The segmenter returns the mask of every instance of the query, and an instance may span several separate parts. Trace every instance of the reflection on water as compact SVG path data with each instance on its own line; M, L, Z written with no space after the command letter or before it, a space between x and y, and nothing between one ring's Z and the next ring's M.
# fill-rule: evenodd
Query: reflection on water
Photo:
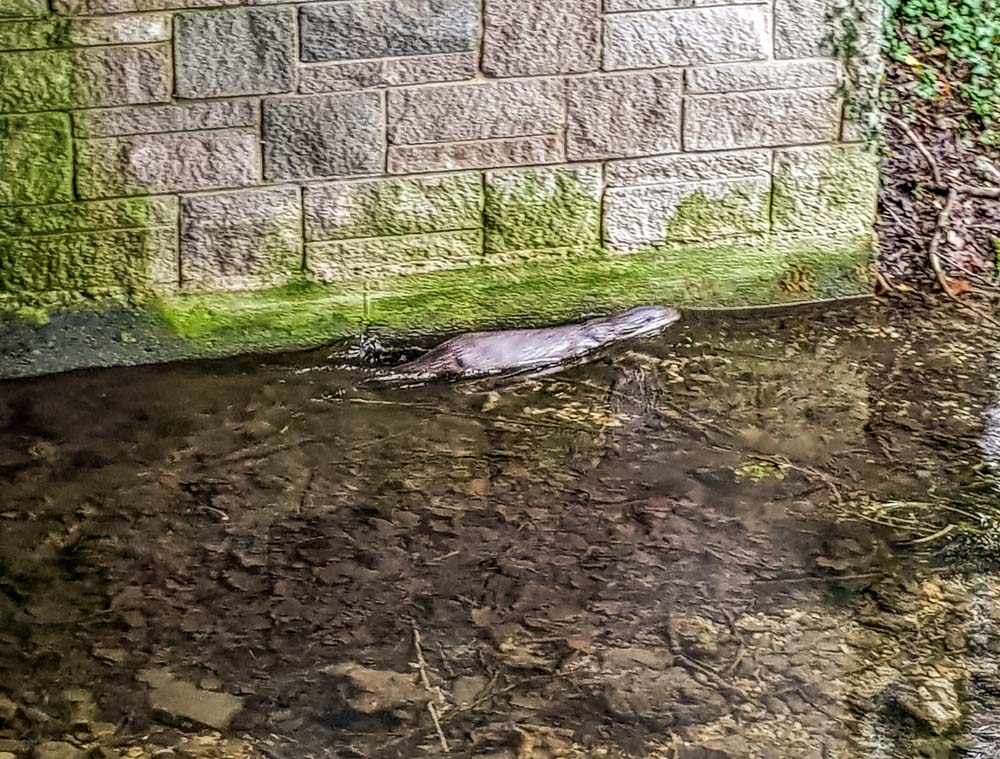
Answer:
M513 759L569 757L804 758L990 757L1000 755L998 581L985 554L987 496L975 496L982 410L991 403L987 359L992 337L959 324L862 311L693 322L590 364L535 380L359 390L360 373L333 368L326 354L84 373L0 385L0 474L6 484L0 505L0 756L77 757L409 757L443 755Z

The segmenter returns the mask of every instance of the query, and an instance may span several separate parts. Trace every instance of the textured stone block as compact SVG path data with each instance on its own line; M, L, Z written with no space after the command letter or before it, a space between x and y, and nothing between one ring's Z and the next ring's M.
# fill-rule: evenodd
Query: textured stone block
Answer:
M661 10L719 5L718 0L604 0L606 13L638 11ZM751 4L759 4L761 0L737 0L726 5Z
M620 157L675 152L681 149L681 72L663 71L581 77L568 81L568 102L567 157L572 160Z
M258 140L252 130L219 130L215 131L146 135L77 141L77 190L82 198L98 198L128 195L207 190L249 185L259 181Z
M384 160L381 97L376 93L353 93L349 94L267 99L264 104L263 119L265 146L265 175L269 180L381 173Z
M771 39L765 5L744 5L685 9L607 16L605 20L604 64L611 70L722 63L765 59L768 55Z
M488 255L502 255L513 252L566 248L594 248L600 245L602 179L601 169L596 164L528 169L513 169L485 172L486 194L484 212L485 250Z
M300 194L298 188L265 188L187 197L182 200L180 248L181 254L181 280L183 285L212 289L250 289L279 284L303 268Z
M832 0L775 0L774 34L775 58L806 58L833 55L833 40L848 30L838 18L844 16L844 4ZM851 6L853 12L848 11L846 15L852 19L855 12L862 19L861 23L850 22L850 33L857 35L856 45L858 50L877 55L880 47L883 16L889 6L881 0L861 0Z
M0 208L0 236L36 236L117 229L140 228L176 225L178 209L177 198L168 196L145 198L130 198L99 201L75 202L50 205Z
M829 58L803 61L779 61L760 63L744 63L691 69L687 71L687 92L694 94L738 92L768 89L794 89L838 86L840 76L839 63Z
M307 269L323 282L335 282L358 278L375 281L396 275L415 274L461 268L482 263L482 232L478 230L463 230L430 234L311 243L306 246Z
M0 5L0 18L27 18L45 15L48 11L48 6L46 0L4 0Z
M539 164L559 162L564 158L561 138L552 134L530 137L494 140L478 142L462 142L428 145L400 146L390 146L388 156L389 173L398 174Z
M146 46L123 46L0 53L0 111L65 110L74 108L105 107L143 103L163 102L169 99L169 47L161 44Z
M70 47L153 43L170 39L170 22L166 14L111 17L105 18L69 19L59 16L51 16L43 19L0 22L0 49L4 51Z
M555 80L526 80L440 86L390 91L388 95L389 142L397 144L411 144L435 142L466 141L557 132L561 129L563 109L562 83Z
M379 237L476 228L480 227L483 198L482 177L477 173L401 179L384 179L344 182L328 185L307 187L305 197L305 221L306 239L311 241L366 237Z
M66 15L98 15L167 10L208 8L246 4L241 0L52 0L53 8L56 12Z
M770 175L772 158L769 150L752 150L747 151L707 154L682 154L613 161L608 162L605 172L606 183L609 187L657 184L702 182L728 178Z
M71 199L73 195L72 174L72 149L67 115L54 113L18 116L0 116L0 207L7 205L52 203Z
M767 232L769 228L770 176L758 176L715 181L616 188L608 189L605 200L605 234L608 245L620 252L630 252L670 242L702 242L730 236Z
M268 9L229 9L220 11L179 13L174 20L176 81L175 88L178 96L188 98L202 98L289 92L294 88L295 42L295 26L294 11L288 8Z
M801 144L835 141L839 135L841 104L834 90L801 90L763 91L751 93L687 97L684 119L685 145L692 150L721 150L747 147Z
M422 83L460 80L473 78L477 70L477 56L473 53L457 53L406 58L309 65L300 70L300 92L310 94L389 86L397 86Z
M800 231L817 232L842 232L862 234L869 230L874 221L879 185L876 157L862 146L822 146L811 148L798 148L776 151L774 172L773 231L780 234Z
M166 282L176 270L175 260L176 232L170 228L130 230L109 230L12 239L0 244L0 293L62 293L78 295L106 296L112 294L133 294L147 289L160 282Z
M324 3L304 6L300 13L302 59L306 61L330 61L458 52L475 50L479 25L478 0L348 0L344 2Z
M827 17L834 6L832 0L776 0L775 7L774 29L775 55L779 58L804 58L832 55L832 29Z
M142 106L126 107L104 110L82 111L73 114L74 134L79 137L106 137L150 133L175 132L255 126L257 117L257 107L252 100L234 100L230 101L213 101L180 105Z
M482 67L487 75L501 77L587 72L600 68L601 0L486 0Z

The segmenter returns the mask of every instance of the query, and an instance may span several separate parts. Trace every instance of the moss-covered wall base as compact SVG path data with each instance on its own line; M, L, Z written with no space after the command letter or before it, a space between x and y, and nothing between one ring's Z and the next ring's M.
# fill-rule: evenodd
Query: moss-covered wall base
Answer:
M696 308L747 307L850 298L870 294L871 237L859 236L831 246L828 240L797 239L792 245L777 246L750 242L724 247L655 248L629 255L610 255L594 252L537 263L479 267L398 276L384 280L377 288L327 285L306 281L262 291L168 295L141 307L26 309L8 316L0 326L1 377L14 377L91 366L105 366L307 348L354 336L365 330L376 331L392 340L409 341L466 330L555 323L643 303L658 303Z

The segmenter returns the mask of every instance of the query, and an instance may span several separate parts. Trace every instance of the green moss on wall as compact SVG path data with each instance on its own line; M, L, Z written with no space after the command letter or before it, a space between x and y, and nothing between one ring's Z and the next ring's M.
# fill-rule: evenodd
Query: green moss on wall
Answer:
M306 347L320 344L335 338L359 333L363 323L364 300L361 292L344 291L334 286L325 286L303 281L268 290L225 293L179 295L161 301L157 306L157 314L177 336L202 346L218 348L223 351Z
M35 50L67 47L71 45L71 21L63 16L50 16L43 19L0 22L0 51Z
M38 303L85 298L100 294L117 293L136 301L148 300L152 295L154 279L154 262L172 254L174 243L173 230L136 229L132 230L114 230L4 239L0 239L0 294L17 298L26 303Z
M488 173L484 211L485 251L488 256L503 257L510 252L568 248L594 248L600 245L601 206L599 169L594 167L562 167L553 169L508 170Z
M0 116L0 207L18 204L44 204L72 199L72 149L68 114L51 113L25 115Z
M79 106L73 99L73 51L66 49L0 53L0 113L5 112L11 113L47 110L51 111L66 110Z
M571 267L557 262L474 268L397 277L374 292L345 291L336 287L302 283L267 291L175 296L163 300L159 307L165 323L175 334L192 343L221 352L316 345L334 338L357 333L363 325L393 333L425 335L448 331L563 321L590 312L606 311L642 303L660 303L685 306L716 305L742 306L855 296L871 291L866 268L871 257L870 238L857 238L831 250L820 246L788 250L765 250L752 246L694 248L672 251L659 249L626 256L592 255L576 259ZM798 284L804 281L810 283L804 291Z
M681 201L666 227L665 240L670 241L681 241L690 242L756 232L767 231L769 224L769 189L746 184L732 186L719 196L711 197L701 190L687 196Z
M772 200L772 230L777 236L802 230L859 233L871 228L875 217L879 184L876 158L871 151L856 145L803 148L783 150L776 153Z

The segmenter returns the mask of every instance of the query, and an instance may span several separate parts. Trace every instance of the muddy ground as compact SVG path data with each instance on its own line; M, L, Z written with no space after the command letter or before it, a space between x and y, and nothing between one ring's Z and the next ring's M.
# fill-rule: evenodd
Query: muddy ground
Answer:
M405 388L374 388L330 350L286 357L76 373L0 386L0 758L147 757L405 758L444 755L496 759L653 757L669 759L994 757L1000 755L999 533L991 463L1000 461L995 335L964 319L885 310L876 304L847 311L688 320L662 337L544 378Z

